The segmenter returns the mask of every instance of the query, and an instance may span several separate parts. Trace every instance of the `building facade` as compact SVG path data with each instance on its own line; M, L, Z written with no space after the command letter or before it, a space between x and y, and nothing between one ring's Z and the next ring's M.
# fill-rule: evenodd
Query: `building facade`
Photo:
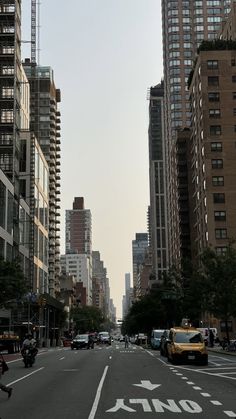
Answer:
M92 227L91 212L89 209L85 209L84 204L84 197L74 197L73 210L66 210L66 253L72 252L73 253L87 254L87 255L91 256L92 252Z
M86 290L86 305L92 305L92 270L91 259L88 255L84 254L74 253L68 253L70 254L61 255L60 261L61 265L61 270L63 274L73 275L75 279L77 284L80 283Z
M166 183L166 179L165 175L166 171L166 159L164 120L164 84L162 81L159 85L150 88L149 99L149 129L148 133L149 139L149 173L150 195L150 220L149 218L152 255L153 274L157 280L161 278L162 273L168 269L168 242L167 219L167 204L166 200L167 196Z
M193 245L194 255L199 255L201 249L207 246L212 246L218 254L223 254L230 241L236 239L236 150L235 145L236 119L236 49L230 49L225 40L225 50L217 49L217 43L212 43L208 50L200 50L190 87L192 110L191 161L193 169L192 182L194 186L194 196L192 196L194 218L192 226L194 240Z
M135 238L135 240L132 240L132 253L133 275L133 284L134 300L135 300L141 295L141 291L140 287L141 287L139 279L140 277L140 271L142 264L144 261L145 257L148 247L148 234L146 233L136 233Z
M188 87L188 78L193 66L198 47L203 39L214 39L217 37L222 24L222 20L226 18L230 10L231 4L231 0L203 0L199 1L191 0L186 1L182 0L162 0L163 53L164 75L165 107L165 118L167 166L166 179L167 177L168 228L169 244L170 264L178 264L181 258L181 249L179 223L179 215L177 181L176 154L175 146L177 129L182 129L191 125L191 114Z
M26 75L30 84L30 130L35 134L46 160L49 168L49 250L48 281L49 293L53 298L59 290L60 256L60 157L60 113L58 106L61 100L60 90L55 87L53 70L49 67L45 66L38 66L34 63L32 63L27 58L23 64Z

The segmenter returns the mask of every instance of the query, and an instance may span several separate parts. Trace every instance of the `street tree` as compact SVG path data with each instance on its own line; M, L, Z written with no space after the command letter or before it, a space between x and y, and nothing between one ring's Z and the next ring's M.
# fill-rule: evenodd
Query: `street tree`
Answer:
M213 249L209 248L205 249L202 255L202 270L201 274L204 279L205 285L204 284L205 294L205 306L207 311L215 316L225 322L225 328L227 339L229 341L229 332L228 323L230 318L236 316L236 250L230 244L225 253L226 254L218 255Z
M6 261L1 258L0 261L0 307L6 307L10 304L15 302L19 302L29 289L27 282L25 278L19 262L18 260L12 261Z
M102 313L100 309L94 306L85 306L83 307L76 307L72 309L70 317L74 324L75 324L75 328L77 332L84 333L89 331L91 332L100 330L100 327L104 320Z

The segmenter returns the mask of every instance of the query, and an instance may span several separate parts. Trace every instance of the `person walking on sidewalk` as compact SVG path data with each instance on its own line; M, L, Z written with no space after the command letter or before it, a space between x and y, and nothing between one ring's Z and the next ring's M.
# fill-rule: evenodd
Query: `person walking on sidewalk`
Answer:
M125 348L128 348L129 346L129 339L127 333L124 338L125 344Z
M1 354L0 361L0 389L3 391L8 393L8 398L10 398L12 394L12 390L14 390L10 387L8 387L3 384L2 385L1 379L2 381L2 375L3 375L5 371L4 372L3 366L4 362L5 362L3 357Z

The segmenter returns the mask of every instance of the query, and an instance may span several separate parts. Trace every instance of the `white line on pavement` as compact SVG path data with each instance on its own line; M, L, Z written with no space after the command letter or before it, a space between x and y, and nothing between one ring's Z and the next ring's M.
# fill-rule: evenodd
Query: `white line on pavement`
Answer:
M65 357L62 357L58 360L62 360L66 358Z
M217 406L222 405L222 403L218 401L212 400L211 401L212 404Z
M225 414L229 417L236 418L236 413L235 413L231 411L224 411Z
M97 390L96 396L90 413L88 419L94 419L97 409L101 394L102 387L107 373L109 367L107 365L104 370L103 374L98 387Z
M10 386L26 378L27 378L32 375L42 370L43 369L45 368L43 367L42 367L38 369L33 371L33 372L30 373L18 379L7 384L7 386Z

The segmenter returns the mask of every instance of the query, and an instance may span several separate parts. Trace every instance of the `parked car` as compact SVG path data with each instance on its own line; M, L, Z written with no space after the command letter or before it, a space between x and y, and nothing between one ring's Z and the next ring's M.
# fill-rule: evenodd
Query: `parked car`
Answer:
M71 349L84 349L82 348L89 349L93 349L94 347L94 342L92 338L89 334L79 334L75 336L75 337L71 342Z
M167 356L168 360L174 363L180 362L191 362L198 363L202 365L208 365L208 358L207 349L204 341L200 331L194 328L190 327L182 328L184 327L176 327L170 329L169 338L167 345Z
M160 346L160 354L163 356L167 356L167 345L169 337L169 333L170 331L171 330L168 329L164 330L161 337Z
M153 330L152 330L150 342L152 349L160 349L160 347L161 337L164 331L163 329L155 329Z

